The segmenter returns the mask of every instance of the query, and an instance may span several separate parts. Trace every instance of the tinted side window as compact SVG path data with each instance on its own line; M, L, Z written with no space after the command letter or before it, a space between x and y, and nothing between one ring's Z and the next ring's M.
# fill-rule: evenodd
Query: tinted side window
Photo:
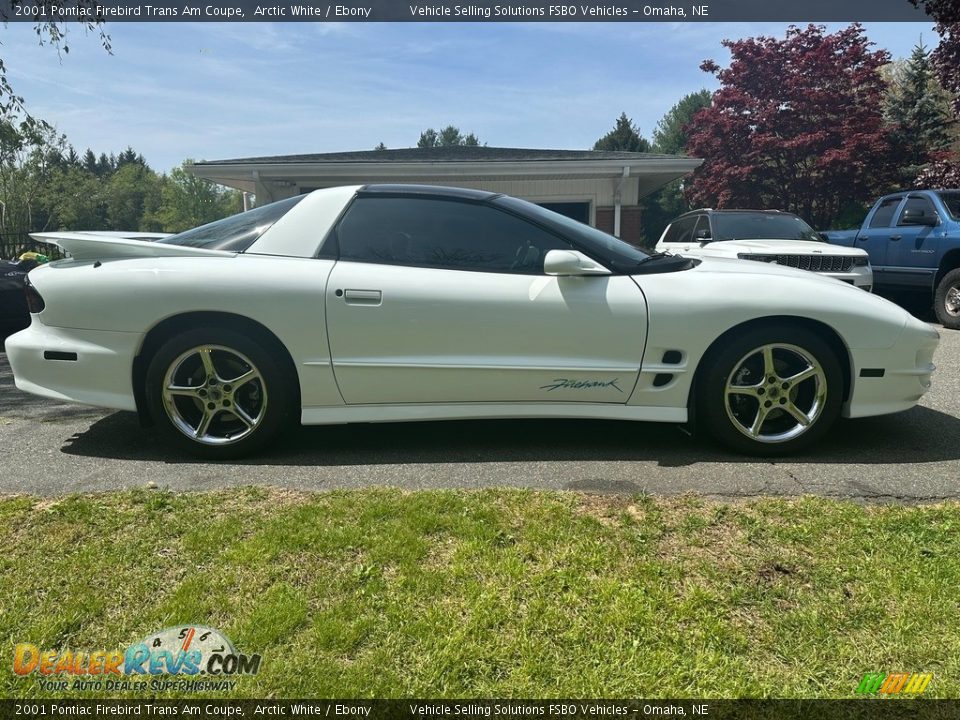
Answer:
M903 225L903 215L906 210L915 210L922 211L926 217L936 217L936 213L933 204L928 199L921 196L909 196L906 202L898 220L898 225Z
M158 240L157 243L227 251L244 252L268 229L299 202L305 198L304 194L269 204Z
M696 224L693 235L693 240L696 242L701 242L706 238L711 238L711 232L709 218L705 215L700 215Z
M542 275L544 255L550 249L573 249L564 240L527 222L485 205L456 201L420 198L360 197L353 202L337 229L340 259L360 262L476 271Z
M876 228L889 227L893 218L894 212L900 203L902 198L899 197L883 200L881 204L877 209L872 218L869 225L870 228Z
M691 242L694 227L698 216L689 216L678 220L671 224L664 238L664 242Z

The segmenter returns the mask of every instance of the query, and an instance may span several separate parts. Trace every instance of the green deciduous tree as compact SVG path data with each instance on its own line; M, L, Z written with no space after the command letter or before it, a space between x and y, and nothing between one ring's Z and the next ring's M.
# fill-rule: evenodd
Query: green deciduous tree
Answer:
M19 233L48 227L52 219L46 199L49 182L56 170L54 159L66 143L47 123L29 117L18 122L0 118L0 233Z
M166 232L178 232L214 221L238 212L242 211L242 195L236 190L228 189L192 175L184 169L185 165L191 164L193 160L188 160L182 165L172 170L169 176L165 177L160 194L161 200L159 207L152 215L148 216L146 224Z

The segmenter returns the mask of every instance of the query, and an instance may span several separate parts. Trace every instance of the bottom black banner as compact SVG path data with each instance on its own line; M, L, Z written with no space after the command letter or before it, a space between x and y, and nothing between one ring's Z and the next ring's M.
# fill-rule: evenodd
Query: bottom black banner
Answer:
M351 718L427 720L437 718L464 720L495 718L499 720L520 720L530 718L545 718L565 720L584 720L652 718L723 718L807 720L923 718L960 718L960 700L904 699L826 700L534 700L240 700L0 700L0 718L152 718L172 717L183 718L329 718L336 720Z

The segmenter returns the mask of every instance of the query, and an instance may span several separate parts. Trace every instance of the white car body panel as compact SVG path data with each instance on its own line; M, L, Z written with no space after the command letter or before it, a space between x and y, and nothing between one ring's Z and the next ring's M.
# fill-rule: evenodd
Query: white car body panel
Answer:
M593 402L626 403L636 382L646 334L646 306L641 292L628 276L565 277L513 275L339 262L333 270L327 292L327 325L339 388L347 404L434 402Z
M322 241L327 235L349 202L355 195L360 186L348 186L318 190L311 193L274 224L247 250L247 254L269 255L308 258L315 257Z
M811 273L765 263L706 259L693 269L663 274L570 276L524 275L345 262L315 257L320 243L356 193L357 187L314 192L286 214L243 254L107 238L75 237L59 233L52 239L78 257L38 267L28 276L47 304L27 329L8 338L7 350L18 388L37 394L122 410L136 409L132 367L148 333L166 320L192 313L223 313L254 321L270 331L290 353L299 379L302 422L310 424L494 417L587 417L685 422L695 372L705 352L716 339L744 322L771 317L801 318L835 330L848 353L850 394L842 413L851 418L911 408L929 385L938 333L890 302ZM77 354L76 361L44 359L49 351ZM863 368L884 368L884 377L859 377ZM664 362L668 350L680 352L679 362Z

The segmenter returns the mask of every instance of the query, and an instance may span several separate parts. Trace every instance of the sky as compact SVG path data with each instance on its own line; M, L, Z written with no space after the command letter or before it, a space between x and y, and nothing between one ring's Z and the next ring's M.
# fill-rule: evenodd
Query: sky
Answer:
M281 23L121 23L107 24L113 55L104 52L97 37L73 28L68 36L69 53L59 57L51 47L39 47L31 25L13 22L0 30L0 51L10 79L32 114L53 124L78 151L117 153L131 145L155 169L166 172L184 161L373 149L380 141L392 148L415 146L422 130L453 124L491 146L588 150L624 111L648 138L659 119L686 93L718 87L714 78L698 68L703 59L713 58L723 65L729 57L720 40L762 35L784 36L786 23ZM939 39L926 23L866 23L866 35L895 58L906 57L921 37L929 47Z

